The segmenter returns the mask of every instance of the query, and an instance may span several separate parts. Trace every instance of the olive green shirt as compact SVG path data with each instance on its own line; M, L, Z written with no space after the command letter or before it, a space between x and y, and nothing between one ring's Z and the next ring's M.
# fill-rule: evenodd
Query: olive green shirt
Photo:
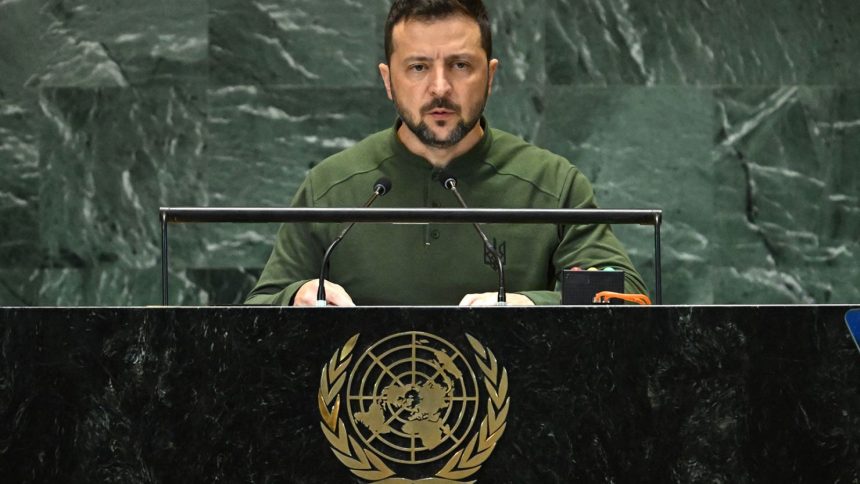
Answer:
M483 243L471 224L356 224L332 254L328 279L343 286L357 305L457 305L464 294L498 291L498 275L485 256ZM592 187L583 174L564 158L534 146L513 135L487 127L481 141L471 151L451 161L446 170L458 179L458 189L470 208L596 208ZM368 137L351 148L334 155L312 169L294 197L292 207L360 208L372 193L374 183L383 175L393 181L390 193L376 200L373 207L404 208L459 208L455 195L440 185L437 172L428 161L408 151L395 134L399 124ZM625 292L646 293L645 285L608 225L486 224L481 227L504 257L507 291L523 294L538 304L560 304L559 279L561 270L574 266L603 268L609 266L625 271ZM345 227L338 223L294 223L281 226L272 254L246 304L288 305L303 283L318 277L324 250Z

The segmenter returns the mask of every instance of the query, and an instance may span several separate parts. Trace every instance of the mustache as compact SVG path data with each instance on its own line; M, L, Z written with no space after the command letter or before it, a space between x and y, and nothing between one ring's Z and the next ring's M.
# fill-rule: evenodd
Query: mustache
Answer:
M454 103L446 98L437 98L432 101L421 108L421 113L425 114L435 109L439 109L439 108L451 110L459 113L461 108L458 104Z

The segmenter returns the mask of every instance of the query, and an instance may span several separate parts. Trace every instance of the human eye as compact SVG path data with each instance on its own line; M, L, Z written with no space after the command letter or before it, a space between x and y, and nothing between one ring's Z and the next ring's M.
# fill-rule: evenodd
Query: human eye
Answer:
M418 73L426 71L427 67L425 64L417 63L416 64L412 64L408 66L408 71Z
M467 70L470 66L468 62L462 61L455 61L453 65L455 69L460 70Z

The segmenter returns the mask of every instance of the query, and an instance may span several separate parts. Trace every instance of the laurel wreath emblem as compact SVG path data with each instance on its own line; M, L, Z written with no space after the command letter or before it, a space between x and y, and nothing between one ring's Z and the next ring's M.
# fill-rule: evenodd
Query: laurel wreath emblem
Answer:
M340 392L345 382L359 334L355 334L334 353L329 361L322 369L318 399L322 430L335 456L355 475L364 480L381 484L407 483L412 481L396 477L394 471L374 452L361 446L359 442L347 432L344 422L340 417L341 401ZM508 378L506 369L499 366L494 354L470 334L465 335L474 352L476 361L484 377L484 383L488 393L487 414L481 423L479 431L475 433L464 448L457 451L434 476L419 482L428 484L463 483L476 481L462 481L477 472L492 453L496 444L505 431L510 402L508 395Z

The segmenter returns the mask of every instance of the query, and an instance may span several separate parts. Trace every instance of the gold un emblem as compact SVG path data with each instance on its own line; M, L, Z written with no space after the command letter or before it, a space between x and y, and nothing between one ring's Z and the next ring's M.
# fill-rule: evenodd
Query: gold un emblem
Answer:
M360 334L355 335L336 351L322 370L318 399L322 430L336 457L359 478L379 484L404 483L462 483L478 471L490 455L505 429L509 405L507 371L499 366L493 353L470 335L466 335L472 356L480 371L482 386L468 359L458 348L440 337L424 332L404 332L391 335L374 343L351 364ZM482 406L481 389L487 394L486 404ZM483 412L478 428L473 428Z

